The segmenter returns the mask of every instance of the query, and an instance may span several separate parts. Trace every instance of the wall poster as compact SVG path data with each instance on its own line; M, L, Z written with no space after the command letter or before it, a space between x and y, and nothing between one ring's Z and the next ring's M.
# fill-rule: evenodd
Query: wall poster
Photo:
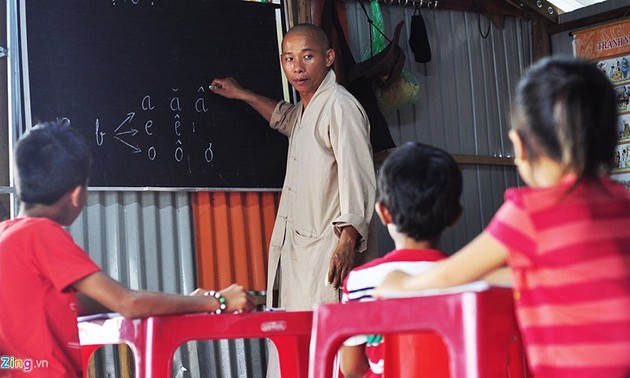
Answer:
M574 56L595 61L598 67L604 72L614 85L617 96L617 105L619 112L618 130L619 134L619 139L612 172L613 179L623 183L630 189L630 20L623 21L583 30L573 33Z

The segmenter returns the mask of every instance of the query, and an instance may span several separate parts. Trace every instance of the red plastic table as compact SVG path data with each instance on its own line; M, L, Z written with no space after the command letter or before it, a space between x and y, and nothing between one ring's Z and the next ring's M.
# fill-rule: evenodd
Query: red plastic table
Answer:
M86 376L89 359L96 350L104 345L119 344L128 344L134 356L135 369L137 377L143 377L138 373L142 371L145 355L146 333L145 321L138 319L134 320L126 319L122 317L116 317L107 319L99 319L88 321L80 321L78 324L79 335L81 346L84 376Z
M79 323L80 339L84 354L84 365L92 351L105 344L118 344L124 342L130 345L135 354L136 378L159 378L172 376L172 362L174 353L181 344L194 340L250 338L269 338L279 351L281 372L284 377L306 377L308 372L308 363L309 343L312 327L313 311L300 311L298 312L261 312L242 314L197 314L151 317L140 320L130 320L119 318Z

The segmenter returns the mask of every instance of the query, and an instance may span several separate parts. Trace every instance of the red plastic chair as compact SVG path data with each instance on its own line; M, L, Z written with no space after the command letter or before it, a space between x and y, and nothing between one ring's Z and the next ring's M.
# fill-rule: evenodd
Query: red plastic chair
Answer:
M447 347L444 343L442 338L438 333L424 331L419 333L407 334L384 334L384 378L410 377L419 378L449 378L449 359Z
M435 331L443 338L448 350L450 376L454 378L468 378L525 377L527 373L526 365L522 349L521 340L514 313L512 290L507 288L489 288L484 290L456 292L407 298L381 300L372 302L356 302L344 304L322 304L315 310L310 348L309 378L328 378L332 376L334 358L340 346L347 337L358 334L375 333L405 333L423 331Z

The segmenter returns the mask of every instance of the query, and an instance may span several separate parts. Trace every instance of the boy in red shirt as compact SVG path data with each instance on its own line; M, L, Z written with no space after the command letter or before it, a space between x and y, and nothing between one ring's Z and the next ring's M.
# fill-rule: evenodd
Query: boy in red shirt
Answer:
M0 304L0 376L59 377L82 377L82 368L76 316L102 312L115 311L128 318L136 318L158 315L199 312L220 312L249 311L255 306L252 296L241 286L234 284L219 292L197 289L191 296L131 290L106 275L72 239L71 235L62 227L71 225L85 206L91 161L89 149L77 132L65 124L56 122L38 125L27 131L15 147L16 184L17 194L21 202L20 213L17 218L0 223ZM47 368L36 368L32 361L47 361Z

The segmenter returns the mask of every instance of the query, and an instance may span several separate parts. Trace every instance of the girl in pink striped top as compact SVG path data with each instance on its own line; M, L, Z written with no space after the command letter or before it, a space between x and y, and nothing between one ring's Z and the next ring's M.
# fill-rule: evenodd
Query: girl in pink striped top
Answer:
M509 136L514 146L516 167L527 187L506 190L504 203L483 232L460 251L421 274L412 276L399 272L390 273L375 294L382 297L389 291L417 290L457 285L481 278L490 273L495 277L511 278L519 323L524 339L530 368L534 377L630 377L630 194L626 188L608 178L617 144L617 113L615 93L611 83L592 63L571 58L546 58L529 69L517 87Z

